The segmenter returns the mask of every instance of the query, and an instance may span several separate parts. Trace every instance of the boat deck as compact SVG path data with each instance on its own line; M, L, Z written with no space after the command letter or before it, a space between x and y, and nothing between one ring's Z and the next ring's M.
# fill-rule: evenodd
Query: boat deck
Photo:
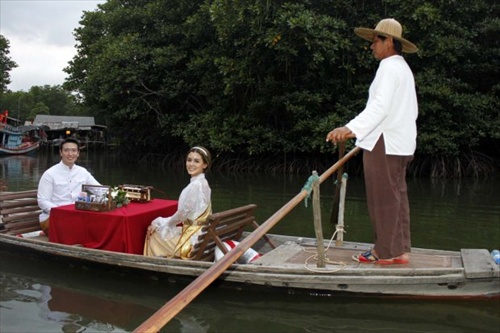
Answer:
M406 264L384 265L360 263L353 260L351 256L370 249L366 245L355 243L346 243L342 246L333 246L326 249L325 254L325 267L318 267L318 258L316 244L299 244L295 242L286 242L253 262L258 265L271 267L279 263L290 268L304 267L318 271L324 270L326 271L343 270L349 273L362 270L372 272L376 271L383 276L385 271L387 274L418 275L454 274L463 274L468 278L481 278L500 277L500 270L498 265L492 265L491 257L487 250L481 249L464 249L459 252L455 251L421 249L417 248L413 249L410 255L410 263Z
M410 263L401 265L374 265L372 266L383 268L405 267L408 268L427 268L432 267L436 268L441 267L446 268L461 267L461 260L460 256L443 255L419 253L412 253ZM352 259L353 255L359 254L362 250L350 248L334 247L325 251L325 263L342 263L348 265L352 265L364 267L371 264L360 263L356 262ZM292 257L287 260L287 262L306 262L312 256L317 256L316 247L308 246L303 247L297 247Z

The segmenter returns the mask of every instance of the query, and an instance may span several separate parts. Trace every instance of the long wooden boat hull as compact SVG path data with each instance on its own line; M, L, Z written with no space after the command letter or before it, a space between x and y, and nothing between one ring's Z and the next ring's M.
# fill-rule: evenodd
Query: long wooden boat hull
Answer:
M0 155L16 155L27 154L36 151L39 147L39 142L30 142L22 145L16 148L9 148L1 146L0 149Z
M345 294L394 297L447 298L500 298L500 269L493 261L488 251L484 249L463 249L459 251L449 251L412 248L410 265L390 265L360 264L351 260L352 255L370 248L372 244L362 243L344 242L342 246L330 246L326 252L327 264L322 268L318 268L315 259L316 239L277 235L268 235L278 247L272 249L264 242L257 242L253 248L263 256L249 264L234 264L219 277L221 281L235 283L240 286L256 286L280 288L288 292L301 291L326 295L338 293ZM0 234L0 250L15 248L17 252L27 251L82 263L96 263L148 272L167 275L171 278L195 278L212 266L213 262L147 257L140 255L120 253L59 244L48 242L47 237L22 238L6 234ZM325 242L325 249L329 245Z

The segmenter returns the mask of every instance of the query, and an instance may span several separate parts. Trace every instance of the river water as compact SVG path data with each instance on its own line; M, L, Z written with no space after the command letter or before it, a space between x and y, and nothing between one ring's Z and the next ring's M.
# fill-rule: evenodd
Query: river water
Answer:
M216 284L207 289L163 328L162 332L422 332L500 332L500 300L477 301L467 300L456 301L389 299L335 295L309 295L270 290L233 289L223 284ZM0 260L0 332L131 332L185 286L188 282L95 266L81 267L48 258L34 258L22 253L7 253L2 250ZM452 250L463 248L484 248L490 251L500 246L500 174L484 179L441 180L408 179L412 221L412 246ZM217 174L212 172L207 174L212 190L214 212L250 203L258 204L257 220L263 222L301 191L309 175L241 175ZM154 163L139 165L124 163L112 152L90 151L82 151L78 164L87 167L101 183L108 185L131 184L152 185L154 197L176 199L190 179L184 170L164 169ZM0 157L0 191L13 191L36 188L38 180L45 169L59 161L59 155L54 152L41 151L35 156ZM351 176L347 183L345 210L346 241L371 242L371 230L366 211L363 179ZM312 202L300 204L273 228L270 232L314 237ZM322 218L325 238L330 237L335 229L328 222L335 187L331 178L321 185Z

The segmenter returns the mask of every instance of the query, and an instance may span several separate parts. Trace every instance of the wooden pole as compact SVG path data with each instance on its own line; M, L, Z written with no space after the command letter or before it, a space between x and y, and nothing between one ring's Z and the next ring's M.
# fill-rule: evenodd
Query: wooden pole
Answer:
M314 224L317 242L317 246L318 260L317 267L324 268L325 266L325 254L324 250L323 237L321 217L320 196L320 190L319 177L318 180L314 181L312 188L313 188L313 210ZM317 177L317 171L313 171L313 176Z
M345 199L346 193L347 175L345 172L342 176L341 181L339 204L338 223L336 228L337 232L336 246L341 246L343 245L344 223L344 217Z
M333 226L334 225L338 223L338 213L341 184L343 171L343 166L342 166L338 169L337 174L335 186L335 191L332 206L332 210L330 218L330 222ZM339 146L339 150L338 152L339 156L339 160L344 156L345 152L345 142L341 142Z
M307 190L303 190L293 198L269 218L258 228L245 238L234 248L192 282L133 331L136 333L156 333L208 286L215 280L255 243L261 238L277 223L308 195ZM358 152L360 148L356 147L327 170L320 176L320 184Z

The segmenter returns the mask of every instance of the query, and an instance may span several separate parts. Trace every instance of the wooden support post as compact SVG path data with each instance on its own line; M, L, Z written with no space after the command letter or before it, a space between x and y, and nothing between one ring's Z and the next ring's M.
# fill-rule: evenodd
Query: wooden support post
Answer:
M313 186L313 207L314 223L317 242L317 246L318 260L317 267L324 268L325 266L325 258L323 237L321 217L320 196L319 186L320 184L319 177L318 180L314 181ZM317 176L317 171L313 171L313 176Z
M332 209L330 218L330 222L332 226L338 224L338 214L340 191L340 186L344 167L342 165L338 170L337 172L335 184L335 192L332 204ZM345 142L341 142L339 145L338 152L339 156L339 160L344 157L345 151Z
M341 246L343 245L344 223L344 211L345 203L346 189L347 179L348 177L346 173L344 173L341 178L340 191L339 205L338 222L336 229L337 233L336 246Z

